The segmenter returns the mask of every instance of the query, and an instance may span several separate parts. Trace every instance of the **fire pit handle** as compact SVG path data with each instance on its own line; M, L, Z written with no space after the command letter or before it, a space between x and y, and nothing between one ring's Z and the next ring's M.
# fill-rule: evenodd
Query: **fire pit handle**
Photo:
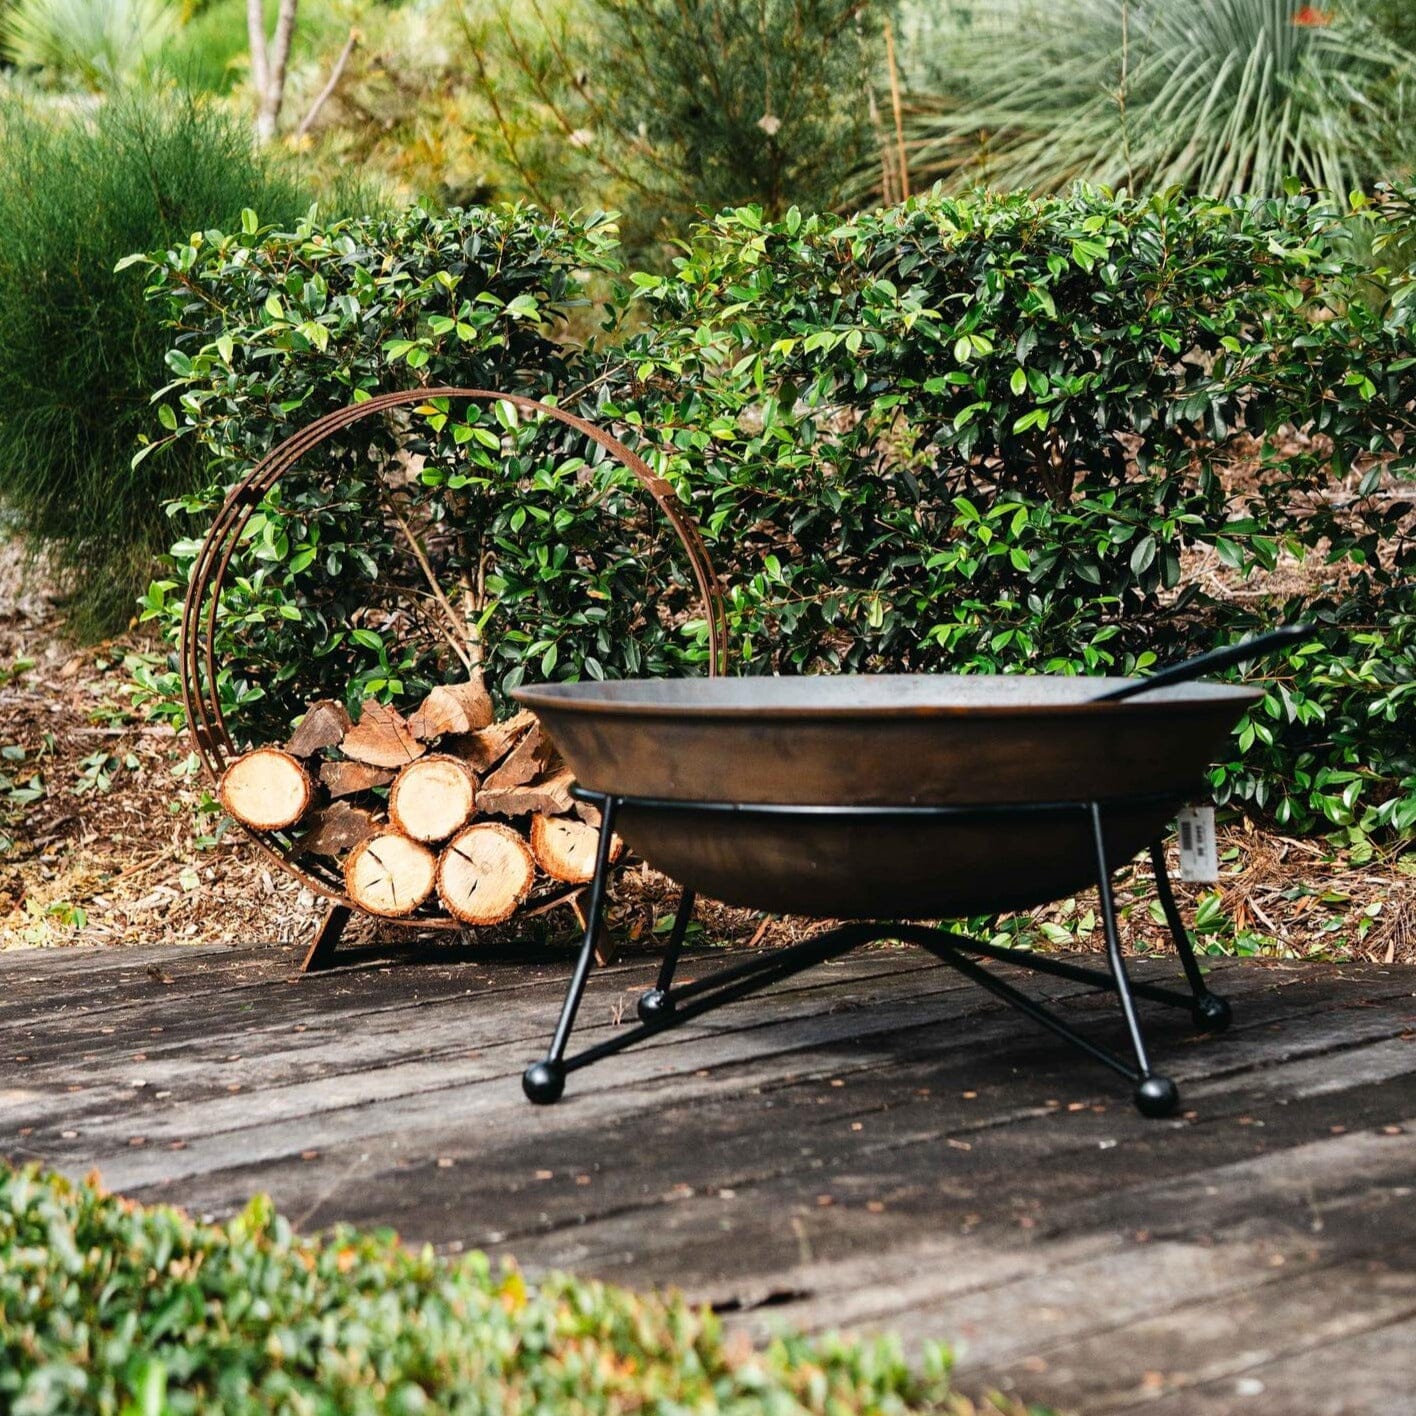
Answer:
M1158 688L1189 681L1263 655L1290 644L1311 638L1315 632L1314 626L1306 623L1296 623L1250 637L1235 644L1213 650L1159 670L1147 678L1130 682L1098 696L1094 702L1114 702L1129 699Z

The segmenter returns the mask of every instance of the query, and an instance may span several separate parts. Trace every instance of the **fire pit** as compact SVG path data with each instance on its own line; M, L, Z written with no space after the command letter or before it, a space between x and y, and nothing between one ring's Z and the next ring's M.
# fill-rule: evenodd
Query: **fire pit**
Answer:
M1306 626L1291 626L1138 680L1031 676L880 676L590 682L521 689L515 696L538 714L578 778L577 794L599 806L604 820L585 938L550 1052L524 1075L525 1093L536 1103L557 1100L569 1072L864 943L889 937L916 943L1136 1084L1135 1101L1145 1115L1168 1115L1179 1105L1175 1084L1152 1069L1133 1000L1137 997L1184 1008L1208 1031L1226 1027L1230 1010L1205 984L1170 888L1160 836L1242 714L1261 695L1252 688L1195 681L1203 674L1308 635ZM640 1024L572 1057L565 1054L594 953L614 832L684 889L657 986L639 1000ZM1109 971L995 947L951 930L905 922L1000 912L1060 900L1091 884L1099 885ZM672 984L684 933L697 894L758 909L850 921L797 945L744 960L679 988ZM1149 843L1158 894L1190 991L1130 982L1119 946L1109 875ZM1097 1044L980 963L978 957L1012 962L1115 992L1130 1036L1133 1061Z

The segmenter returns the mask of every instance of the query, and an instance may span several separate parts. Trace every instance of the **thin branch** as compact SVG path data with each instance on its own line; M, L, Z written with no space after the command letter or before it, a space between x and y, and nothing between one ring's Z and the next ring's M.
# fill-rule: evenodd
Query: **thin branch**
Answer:
M910 196L909 173L903 129L901 97L893 29L890 19L886 18L883 23L897 148L898 168L902 201Z
M298 139L303 138L308 132L321 109L335 91L349 60L361 37L361 32L357 27L353 27L332 69L330 76L296 129L294 136Z
M445 619L448 630L447 638L450 646L471 677L478 673L481 659L480 645L474 641L465 624L458 616L447 599L436 577L419 540L391 497L386 499L386 506L402 532Z

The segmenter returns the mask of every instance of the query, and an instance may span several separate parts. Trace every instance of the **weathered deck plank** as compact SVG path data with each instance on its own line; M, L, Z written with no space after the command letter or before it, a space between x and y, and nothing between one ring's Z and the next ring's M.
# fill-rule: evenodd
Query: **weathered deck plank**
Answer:
M1091 1412L1126 1410L1393 1413L1415 1383L1381 1341L1411 1344L1416 1288L1416 970L1222 963L1216 985L1236 1002L1236 1025L1223 1039L1194 1038L1183 1015L1148 1009L1157 1057L1182 1085L1187 1115L1162 1123L1140 1121L1117 1081L918 953L887 947L862 952L575 1076L558 1107L532 1110L519 1096L519 1070L544 1047L569 961L562 955L500 960L458 950L428 951L421 963L367 955L325 976L297 977L292 949L0 954L0 1151L82 1173L96 1166L114 1188L223 1216L263 1188L307 1228L345 1219L393 1225L411 1239L511 1253L533 1269L556 1265L636 1284L677 1283L759 1335L773 1323L897 1329L911 1346L933 1336L959 1344L961 1377ZM653 976L653 960L639 955L597 975L584 1009L581 1041L611 1030ZM1032 979L1028 985L1098 1036L1117 1036L1114 1003L1070 982ZM1138 976L1172 979L1173 960L1144 959ZM1341 1353L1365 1365L1348 1384Z

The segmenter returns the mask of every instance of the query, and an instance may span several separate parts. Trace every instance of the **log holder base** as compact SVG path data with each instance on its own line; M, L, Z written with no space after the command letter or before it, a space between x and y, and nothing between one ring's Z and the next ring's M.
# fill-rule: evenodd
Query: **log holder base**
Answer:
M577 787L574 794L600 808L602 826L583 939L548 1054L525 1070L522 1089L532 1102L546 1105L561 1098L568 1074L868 943L891 940L915 944L1134 1085L1134 1104L1147 1117L1167 1117L1179 1109L1179 1092L1173 1080L1153 1069L1135 1001L1141 999L1189 1011L1198 1030L1222 1032L1230 1023L1229 1004L1208 989L1175 900L1165 863L1163 837L1149 847L1158 897L1190 991L1130 980L1120 946L1103 821L1108 806L1180 805L1174 797L1129 798L1121 802L1053 802L967 806L858 807L757 805L726 802L671 801L594 793ZM614 820L624 805L661 811L687 810L737 816L849 816L866 822L916 818L1003 822L1010 816L1043 813L1074 817L1089 832L1095 856L1108 967L1106 971L987 943L948 929L914 923L874 920L843 923L794 945L748 958L675 988L674 979L695 897L689 889L682 893L655 986L637 1000L638 1023L569 1057L566 1053L593 962L598 929L604 914ZM980 958L1006 963L1088 985L1116 995L1130 1044L1129 1058L1078 1032L1060 1016L981 963Z

